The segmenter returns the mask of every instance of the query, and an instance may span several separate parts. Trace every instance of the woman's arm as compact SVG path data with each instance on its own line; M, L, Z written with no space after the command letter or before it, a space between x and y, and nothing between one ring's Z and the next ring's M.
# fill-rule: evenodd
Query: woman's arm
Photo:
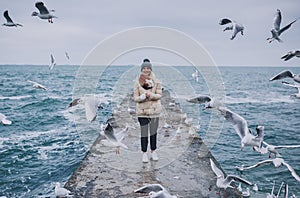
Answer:
M150 98L150 100L160 100L162 96L162 90L161 83L159 82L157 82L155 88L155 92L153 93L151 93Z
M134 101L140 103L140 102L144 102L146 98L146 97L145 93L144 93L140 95L139 89L139 85L140 86L138 82L135 82L134 87Z

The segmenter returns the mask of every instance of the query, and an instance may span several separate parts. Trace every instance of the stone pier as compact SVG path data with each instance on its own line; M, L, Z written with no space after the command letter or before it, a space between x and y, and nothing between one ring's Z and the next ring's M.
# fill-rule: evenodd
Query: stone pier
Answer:
M220 195L218 194L219 190L216 186L216 177L211 168L209 159L211 158L218 164L215 159L198 134L196 129L190 124L177 103L170 95L169 91L163 90L162 102L164 109L160 121L158 132L158 147L157 151L159 160L155 161L150 160L149 163L143 163L140 148L140 130L136 115L133 111L135 104L130 94L114 111L112 118L109 120L113 127L115 132L121 131L128 124L136 129L129 128L123 142L129 149L121 148L119 156L116 153L116 148L104 144L103 137L99 136L95 141L88 153L76 170L64 186L74 193L74 197L102 198L113 197L111 198L146 197L146 195L134 193L134 190L146 184L159 183L165 187L172 195L185 198L190 197L194 198L209 197L223 197L224 192L222 189ZM226 197L242 197L237 191L228 189L226 192Z

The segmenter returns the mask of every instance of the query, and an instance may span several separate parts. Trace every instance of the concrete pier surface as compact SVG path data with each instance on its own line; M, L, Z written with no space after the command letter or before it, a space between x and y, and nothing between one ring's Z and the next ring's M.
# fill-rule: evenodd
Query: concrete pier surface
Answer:
M127 197L148 197L144 194L134 193L134 190L139 188L146 184L151 184L158 183L162 185L173 195L180 197L223 197L224 191L218 194L219 190L216 185L216 176L212 170L210 164L210 157L219 166L217 162L198 134L196 129L190 124L177 103L170 95L169 91L163 90L162 104L164 108L161 117L158 130L158 139L157 152L159 159L158 161L149 160L148 164L142 162L142 154L140 148L140 130L136 115L133 111L135 104L132 98L132 94L127 97L122 102L114 111L112 118L108 120L112 125L116 134L125 128L126 124L135 128L129 128L123 142L128 148L127 150L121 147L120 154L116 154L116 148L106 145L103 136L99 135L84 159L65 185L66 188L72 191L75 197L87 197L91 198L98 197ZM241 195L237 190L231 189L226 189L226 197L241 197Z

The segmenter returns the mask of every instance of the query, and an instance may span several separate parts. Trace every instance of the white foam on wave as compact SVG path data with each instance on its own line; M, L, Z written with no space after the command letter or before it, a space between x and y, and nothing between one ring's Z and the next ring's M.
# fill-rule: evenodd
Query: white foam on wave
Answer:
M29 98L33 96L29 95L25 95L23 96L0 96L0 100L6 100L4 99L15 100L20 100L25 98Z

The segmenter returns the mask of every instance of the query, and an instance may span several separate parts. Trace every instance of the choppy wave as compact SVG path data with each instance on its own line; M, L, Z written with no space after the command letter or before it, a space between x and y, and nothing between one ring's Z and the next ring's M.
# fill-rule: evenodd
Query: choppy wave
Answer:
M114 94L114 85L127 68L121 67L106 70L107 74L102 76L96 91L100 93L105 93L104 97L109 99L110 104L103 111L99 111L97 118L94 122L88 123L85 117L84 106L79 105L73 108L66 108L73 98L73 85L78 67L57 67L55 72L49 72L48 67L15 66L2 66L0 72L0 86L6 86L0 97L0 111L12 120L13 124L9 126L0 126L0 156L1 160L0 167L0 194L9 197L37 197L54 196L52 182L58 181L64 183L70 176L85 155L87 147L99 133L99 124L104 123L111 114L114 105L118 105L118 94ZM279 82L269 82L268 79L283 68L259 68L225 67L219 69L225 82L226 105L247 119L250 128L254 131L257 124L263 124L265 128L265 140L272 144L298 144L299 140L300 99L290 98L290 94L294 91L284 86ZM227 174L240 174L234 167L241 164L248 165L268 157L254 153L250 147L240 150L240 140L231 125L225 122L222 130L216 139L216 143L212 148L212 152ZM284 168L274 169L272 165L251 171L243 173L243 177L257 183L262 194L270 192L274 179L278 184L282 181L288 182L291 191L299 196L300 189L298 184ZM191 77L194 67L183 67L178 69L191 82L194 92L183 95L175 94L170 89L172 96L177 97L176 103L197 94L209 95L210 91L201 79L197 84ZM200 125L199 133L205 139L209 122L211 111L202 111L200 106L188 112L188 116L194 118L194 125ZM280 152L300 176L300 163L299 149L285 149ZM23 83L23 79L31 79L38 82L44 82L50 91L37 90L28 85ZM293 68L294 72L300 72L300 68Z

